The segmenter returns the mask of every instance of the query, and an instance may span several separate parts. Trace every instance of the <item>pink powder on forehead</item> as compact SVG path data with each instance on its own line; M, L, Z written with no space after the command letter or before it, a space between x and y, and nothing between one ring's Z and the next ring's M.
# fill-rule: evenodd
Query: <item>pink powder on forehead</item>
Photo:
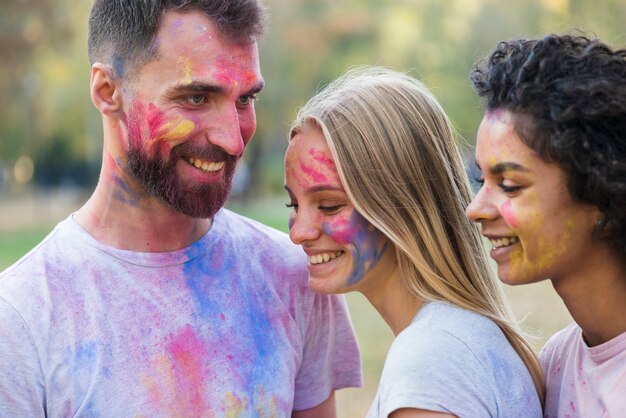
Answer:
M300 164L300 169L315 182L321 183L323 182L327 182L328 180L326 176L318 171L317 170L316 168L308 166L305 163L301 161Z

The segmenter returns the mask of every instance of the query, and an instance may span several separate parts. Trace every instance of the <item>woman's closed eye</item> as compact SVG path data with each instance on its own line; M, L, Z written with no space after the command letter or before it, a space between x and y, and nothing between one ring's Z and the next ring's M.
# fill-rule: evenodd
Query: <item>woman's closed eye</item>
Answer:
M320 205L319 204L318 209L325 214L330 215L338 212L341 208L345 206L345 205L338 204L336 205Z
M519 185L507 179L503 179L498 185L503 192L508 193L514 193L522 189L522 186Z

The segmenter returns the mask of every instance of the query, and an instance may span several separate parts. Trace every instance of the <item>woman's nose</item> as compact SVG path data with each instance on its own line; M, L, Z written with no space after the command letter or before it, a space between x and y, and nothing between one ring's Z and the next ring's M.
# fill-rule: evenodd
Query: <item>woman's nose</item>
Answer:
M474 197L466 209L466 217L471 221L476 222L480 222L494 219L498 214L497 208L491 200L491 194L488 187L483 186Z
M289 220L289 234L291 241L298 245L302 245L304 242L317 239L320 235L321 227L316 220L314 216L302 211L298 212L292 211Z

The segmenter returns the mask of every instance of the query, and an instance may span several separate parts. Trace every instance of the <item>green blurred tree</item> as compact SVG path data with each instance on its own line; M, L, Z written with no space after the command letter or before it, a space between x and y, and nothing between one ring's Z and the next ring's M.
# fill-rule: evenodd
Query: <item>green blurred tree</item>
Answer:
M359 64L376 64L406 70L424 81L439 99L464 138L471 144L482 113L482 105L472 91L468 76L475 62L493 48L498 40L522 36L534 37L551 32L565 32L575 28L592 31L602 39L617 47L626 45L626 3L622 0L509 0L396 0L265 0L270 12L268 32L260 45L262 70L267 85L257 105L258 130L246 153L256 193L275 193L282 189L282 162L289 126L298 108L316 91L351 66ZM91 104L89 96L89 68L86 52L86 30L89 1L58 0L11 0L0 2L0 139L0 163L11 164L20 154L37 155L35 149L49 149L61 139L68 158L98 167L101 156L101 132L99 116Z

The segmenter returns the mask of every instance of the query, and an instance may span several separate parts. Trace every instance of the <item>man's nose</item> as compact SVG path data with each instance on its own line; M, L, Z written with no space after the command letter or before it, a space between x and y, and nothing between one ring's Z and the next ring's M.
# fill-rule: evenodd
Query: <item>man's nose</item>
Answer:
M217 114L212 116L216 118L213 122L213 126L208 133L208 140L211 144L220 148L229 154L235 156L239 156L243 153L245 145L242 134L238 110L234 104L222 104Z

